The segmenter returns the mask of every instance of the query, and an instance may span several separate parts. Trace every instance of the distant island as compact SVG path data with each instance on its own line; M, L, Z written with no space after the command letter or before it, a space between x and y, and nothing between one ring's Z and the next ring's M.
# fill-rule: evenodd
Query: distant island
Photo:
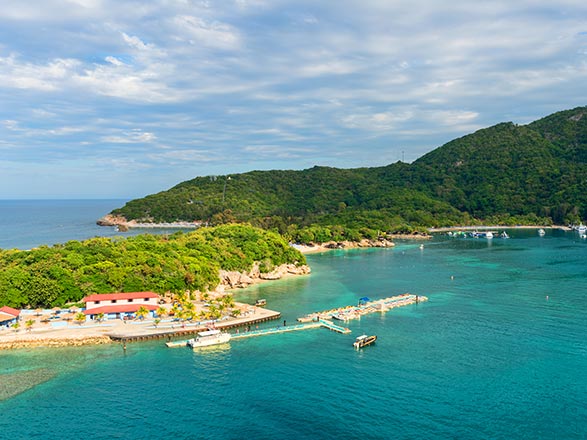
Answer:
M166 191L130 201L98 223L105 224L135 222L143 225L184 222L192 224L217 225L228 223L245 223L281 234L289 241L302 243L375 239L383 234L401 234L424 233L427 228L487 224L512 225L562 225L578 223L587 216L587 194L584 183L587 179L587 106L553 114L527 125L501 123L454 140L436 149L410 164L399 162L382 167L349 169L317 167L301 171L253 171L241 174L199 177L181 183Z

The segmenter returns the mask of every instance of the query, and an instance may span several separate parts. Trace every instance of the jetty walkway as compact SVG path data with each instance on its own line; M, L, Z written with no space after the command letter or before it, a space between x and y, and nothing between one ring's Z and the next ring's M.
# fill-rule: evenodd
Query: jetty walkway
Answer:
M361 303L356 306L347 306L309 314L297 319L300 322L305 322L320 321L326 318L330 318L343 321L360 318L362 315L379 312L386 312L394 308L423 302L428 300L428 297L406 293L401 295L381 299L372 301L371 300Z
M330 321L326 320L319 320L321 321L308 323L285 326L280 326L235 333L231 334L231 340L235 340L247 338L298 331L319 328L326 328L339 333L346 334L351 333L350 329L337 325ZM186 347L188 340L181 340L179 341L170 341L166 343L167 347Z

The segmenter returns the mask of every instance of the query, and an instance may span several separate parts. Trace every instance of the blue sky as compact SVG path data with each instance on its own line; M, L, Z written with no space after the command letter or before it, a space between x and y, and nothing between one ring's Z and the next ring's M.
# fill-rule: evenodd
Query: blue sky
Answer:
M149 0L3 0L0 15L0 198L134 198L157 192L196 176L232 174L259 169L303 169L318 165L340 167L381 166L403 159L409 163L447 141L504 120L523 124L560 110L587 105L587 1L498 0L489 2L416 0L307 1L303 0Z

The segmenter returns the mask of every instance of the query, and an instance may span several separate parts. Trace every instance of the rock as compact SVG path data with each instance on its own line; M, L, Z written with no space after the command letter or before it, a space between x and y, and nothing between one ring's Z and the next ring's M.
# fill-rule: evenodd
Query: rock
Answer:
M96 221L97 225L102 226L118 226L123 225L127 226L128 222L125 217L110 215L112 214L108 214Z

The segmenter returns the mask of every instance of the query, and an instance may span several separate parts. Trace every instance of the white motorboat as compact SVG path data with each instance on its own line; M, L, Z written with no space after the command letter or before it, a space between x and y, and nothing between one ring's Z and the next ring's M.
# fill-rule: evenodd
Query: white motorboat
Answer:
M219 330L211 330L207 331L199 332L197 337L192 339L188 340L187 345L192 348L196 348L226 343L230 341L231 337L229 333L222 332Z
M544 236L546 232L545 231L545 230L541 228L541 229L538 230L538 235L540 236Z
M355 342L353 344L354 347L358 349L373 344L377 340L377 336L375 335L368 335L364 334L356 338Z

